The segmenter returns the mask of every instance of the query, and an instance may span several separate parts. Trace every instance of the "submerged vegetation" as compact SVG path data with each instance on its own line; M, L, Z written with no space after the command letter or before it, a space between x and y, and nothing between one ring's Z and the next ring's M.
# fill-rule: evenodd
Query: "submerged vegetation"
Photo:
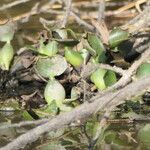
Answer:
M74 1L70 0L39 2L32 6L35 2L31 0L21 1L11 2L0 7L0 11L19 5L24 3L28 3L33 7L30 12L23 15L14 16L7 22L0 26L0 39L1 43L0 56L0 146L4 149L16 149L20 148L29 149L39 149L43 150L48 149L60 149L64 150L75 149L87 149L91 150L104 149L142 149L149 149L150 145L150 70L150 35L149 30L150 26L149 21L150 4L146 1L131 2L110 0L90 1ZM30 26L31 30L34 20L32 15L36 16L42 25L33 37L32 33L27 35L24 31L19 35L21 25L31 22ZM111 17L121 13L128 14L130 12L130 4L133 5L134 13L131 21L121 19L114 25L114 20L110 20L108 25L106 13L108 9L111 13ZM41 17L42 13L46 13L45 18L49 13L56 14L52 21ZM142 4L142 12L137 13L135 7L137 3ZM88 9L89 13L94 11L99 14L94 17L83 13ZM73 16L77 23L72 24ZM61 16L61 21L56 17ZM115 7L111 10L111 5ZM83 7L85 9L79 10Z

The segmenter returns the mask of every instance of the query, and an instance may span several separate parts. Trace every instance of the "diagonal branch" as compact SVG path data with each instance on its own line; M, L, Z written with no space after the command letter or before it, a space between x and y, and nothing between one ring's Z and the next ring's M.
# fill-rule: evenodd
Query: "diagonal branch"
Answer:
M11 2L12 3L2 5L2 7L0 7L0 11L3 11L4 10L12 7L18 5L22 3L25 3L31 0L18 0Z

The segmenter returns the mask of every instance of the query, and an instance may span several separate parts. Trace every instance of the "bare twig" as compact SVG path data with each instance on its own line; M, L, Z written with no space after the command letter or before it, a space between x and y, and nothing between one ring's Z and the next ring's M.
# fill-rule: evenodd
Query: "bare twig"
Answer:
M35 15L38 11L38 7L40 3L36 3L31 9L30 13L24 18L20 20L22 23L28 22L30 18L34 13Z
M25 3L31 0L17 0L15 1L14 1L8 4L5 4L0 7L0 11L3 11L4 10L12 7L18 5L22 3Z
M100 0L99 5L98 18L98 20L96 21L101 22L103 19L104 21L105 15L105 0Z
M150 122L150 118L148 117L144 118L136 118L122 119L108 119L107 122L113 124L119 124L124 123L129 124L137 122L139 123L142 122L140 123L146 122L144 123L149 122Z
M140 5L146 2L148 0L138 0L133 2L132 2L127 5L126 5L122 7L115 11L117 12L114 13L118 14L122 12L132 8L135 7L136 7L139 12L141 12L139 5Z
M91 7L94 8L98 8L99 2L99 0L94 1L94 0L90 1L80 1L74 2L72 6L75 7L83 8L87 8ZM127 5L129 2L123 1L117 1L117 3L114 1L110 1L106 3L106 7L115 7L116 9L116 6L119 7Z
M35 11L34 9L34 12L31 8L31 11L27 12L17 16L13 17L12 19L14 22L23 20L25 18L29 16L32 16L40 13L45 12L51 8L54 2L55 4L56 0L53 0L41 6L41 8L39 8L39 9ZM7 19L2 19L1 21L0 19L0 24L3 24L9 20Z
M103 42L104 43L108 45L109 33L108 29L104 21L102 19L100 23L96 21L93 19L91 19L92 23L92 24L96 29L97 33L100 35Z
M124 71L123 69L118 67L114 65L115 66L111 66L107 64L99 64L99 67L104 68L102 69L107 69L115 72L121 75L123 75L125 73L125 69Z
M47 20L41 17L40 16L39 21L47 31L50 31L50 28L47 26L53 26L60 25L61 21L59 20L54 21L56 20Z
M51 119L49 119L43 118L45 119L31 121L24 121L17 123L11 124L7 124L0 126L0 130L8 128L14 128L26 126L35 125L39 125L45 123Z
M88 63L86 66L86 68L83 73L82 76L84 78L86 78L91 75L91 73L95 71L96 69L101 68L113 71L117 73L122 76L125 72L125 70L123 70L123 69L116 66L111 66L107 64L94 64Z
M130 33L133 33L131 34L138 32L140 28L141 30L142 28L150 26L150 14L149 16L150 12L150 5L146 6L146 7L143 12L130 21L126 24L122 26L124 29L128 29Z
M146 32L142 32L142 34L136 35L135 34L136 39L133 46L133 50L139 53L141 53L147 49L148 49L149 45L148 44L150 41L150 37L149 33Z
M67 0L66 5L66 10L64 18L62 23L62 27L63 29L66 25L68 20L69 14L70 16L71 8L72 0Z
M75 18L78 24L81 25L85 26L86 28L92 31L94 31L95 28L91 25L83 20L73 12L71 12L71 16L72 14Z
M87 29L91 31L94 31L94 27L90 24L85 21L78 16L74 11L70 11L70 13L74 18L78 24L83 26ZM50 9L46 10L48 9L41 9L41 12L44 12L57 15L62 15L63 13L63 11L61 11ZM43 18L42 19L40 18L41 23L43 20L44 22L45 23L49 25L54 24L58 24L62 22L62 21L59 20L57 21L52 20L50 21Z

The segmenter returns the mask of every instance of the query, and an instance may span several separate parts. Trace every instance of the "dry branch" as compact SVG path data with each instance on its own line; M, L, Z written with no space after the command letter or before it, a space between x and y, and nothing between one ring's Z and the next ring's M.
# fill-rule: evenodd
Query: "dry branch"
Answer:
M0 11L2 11L6 9L10 8L17 5L30 1L31 0L16 0L16 1L6 4L5 4L0 7Z
M10 124L5 123L7 124L3 123L6 125L1 125L0 128L0 130L8 128L14 128L26 126L37 125L39 125L45 123L51 119L44 118L43 119L30 121L23 121L18 123Z
M66 25L71 11L71 8L72 0L67 0L66 5L66 10L64 18L62 23L62 27L63 29Z
M144 28L150 26L150 14L149 16L150 12L150 5L149 5L147 6L146 6L142 13L137 16L126 24L122 26L124 29L129 29L130 34L131 33L135 33L139 32L139 30Z

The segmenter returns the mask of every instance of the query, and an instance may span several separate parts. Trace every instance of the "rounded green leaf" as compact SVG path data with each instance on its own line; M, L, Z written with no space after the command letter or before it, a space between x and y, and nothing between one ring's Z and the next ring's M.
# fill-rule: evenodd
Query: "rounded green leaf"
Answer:
M67 49L65 51L65 57L68 62L75 67L81 66L81 65L84 61L84 60L82 56L79 52Z
M95 50L97 55L99 55L104 52L102 51L105 51L105 48L100 38L99 38L94 34L88 34L88 42L91 47Z
M129 35L129 33L119 28L115 28L115 29L111 31L109 38L109 44L111 48L113 48L117 46L122 42L128 39Z
M38 50L39 53L45 55L50 56L50 57L55 55L58 51L58 43L56 41L52 41L50 42L46 45L42 42L40 42L40 46Z
M12 45L8 42L7 42L0 51L0 68L3 70L9 70L10 65L14 55L14 51Z
M141 78L146 76L150 76L150 63L143 63L138 69L136 75L137 78Z
M105 81L104 82L104 77L107 71L107 70L100 68L98 69L94 72L92 74L90 78L91 80L95 85L98 89L103 90L106 88Z
M41 76L46 77L52 77L62 75L60 74L64 73L68 66L67 67L67 63L64 57L60 56L61 55L57 55L51 58L41 58L37 61L36 68L36 69Z
M117 80L115 72L108 70L107 73L106 73L104 78L105 82L105 83L107 87L112 85L117 82Z
M46 48L45 55L50 56L50 57L55 55L58 51L58 43L55 41L51 41L53 42L49 42L46 46Z
M55 100L58 107L62 105L62 103L65 98L65 96L66 96L64 87L56 80L49 80L45 88L44 95L46 102L47 100L48 105L49 105L51 104L53 100Z

